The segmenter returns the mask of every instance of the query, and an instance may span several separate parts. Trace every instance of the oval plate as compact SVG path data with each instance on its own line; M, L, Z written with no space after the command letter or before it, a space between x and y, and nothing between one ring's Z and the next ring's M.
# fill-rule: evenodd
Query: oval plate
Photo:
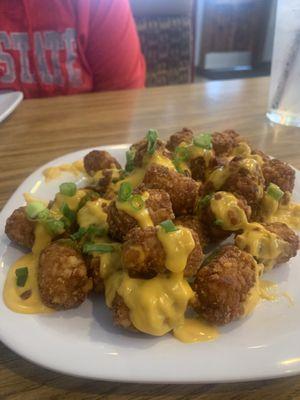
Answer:
M105 306L102 298L92 297L75 310L54 313L50 315L24 315L11 312L4 304L1 295L0 304L1 323L0 328L0 339L10 348L23 357L46 368L72 375L105 380L162 383L205 383L254 380L279 377L300 373L300 256L298 255L287 264L267 274L266 278L278 282L281 293L287 291L294 301L292 306L283 296L276 302L262 301L251 316L241 321L232 323L220 329L220 337L214 342L184 344L176 340L170 334L160 338L126 332L113 326L110 312ZM26 179L16 191L4 207L0 215L0 286L1 294L9 266L22 254L22 250L11 244L4 233L5 221L15 208L23 204L23 192L29 192L40 198L49 199L55 194L59 183L66 180L77 181L71 175L67 175L46 185L42 173L45 167L72 162L84 156L89 149L65 155L40 168ZM128 145L100 147L116 157L120 162L124 162L124 153ZM297 170L296 177L295 200L300 201L300 174ZM82 179L76 182L82 183Z

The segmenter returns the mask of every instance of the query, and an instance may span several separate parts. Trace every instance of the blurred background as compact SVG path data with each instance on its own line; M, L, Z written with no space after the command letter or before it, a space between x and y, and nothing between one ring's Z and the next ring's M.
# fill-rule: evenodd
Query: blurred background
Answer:
M269 75L272 55L276 7L277 0L130 0L142 47L147 63L147 86L156 86L195 82L203 80L211 80L243 78Z

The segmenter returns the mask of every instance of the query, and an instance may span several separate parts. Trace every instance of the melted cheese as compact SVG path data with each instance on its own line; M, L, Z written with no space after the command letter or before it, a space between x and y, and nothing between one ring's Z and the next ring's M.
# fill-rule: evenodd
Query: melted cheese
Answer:
M110 169L106 169L105 172L106 174L109 170L111 173L111 180L119 180L120 178L120 174L122 170L116 168L112 168ZM90 177L92 183L96 184L98 183L100 179L104 178L105 174L104 176L103 170L100 170L96 172L95 173L92 177ZM112 187L114 186L114 183L111 183Z
M228 230L232 231L242 229L247 223L247 217L244 210L238 205L238 200L232 193L226 192L219 192L213 196L210 202L210 206L212 211L216 219L222 220L222 227L224 230Z
M146 166L150 165L155 164L163 166L169 169L174 170L176 169L172 161L167 157L156 151L150 158L147 154L144 158L144 162Z
M153 222L149 213L148 209L145 207L139 210L135 210L129 202L130 201L116 201L116 208L121 211L123 211L135 219L138 223L141 228L145 228L151 226L153 226ZM143 200L145 201L148 199L149 195L146 191L142 195Z
M271 269L275 265L278 258L282 253L285 253L287 243L273 233L270 232L261 225L257 223L249 223L245 228L244 232L236 237L236 245L241 249L246 251L258 260L258 262L263 263L266 269Z
M227 164L226 166L223 166L212 171L208 178L208 181L211 182L216 190L220 189L228 178L230 174L229 168Z
M104 253L99 256L101 261L100 264L100 275L103 280L105 280L110 276L121 268L120 252L116 249L117 250L110 253Z
M93 201L89 201L78 211L77 216L77 221L80 227L84 227L86 228L92 225L105 225L107 218L107 213L103 210L103 206L108 205L109 201L100 198Z
M133 324L139 331L156 336L161 336L183 324L184 320L184 315L188 305L189 300L194 296L193 292L187 281L182 276L182 274L173 274L170 276L162 275L158 275L154 278L148 280L134 279L130 278L125 272L121 276L118 273L116 277L117 282L113 282L112 286L116 287L121 280L120 285L116 291L123 299L129 310L131 320ZM108 288L108 292L113 291Z
M52 310L45 306L41 301L39 293L37 276L38 256L31 253L22 257L18 260L10 267L6 280L4 288L3 297L5 303L8 308L15 312L28 314L35 313L42 313L51 312ZM16 284L16 279L15 270L21 267L28 267L28 277L24 287L18 287ZM27 292L31 290L29 298L24 298L20 297Z
M145 173L145 169L143 168L135 168L127 177L120 181L114 184L112 183L110 186L116 194L120 188L120 187L123 182L127 182L130 183L133 189L140 185L142 182L144 178Z
M268 216L264 218L264 221L272 223L273 222L281 222L286 224L291 228L296 230L300 230L300 204L290 203L286 205L279 205L276 211L275 211Z
M58 166L46 168L43 172L43 174L47 183L49 181L51 180L59 178L61 174L65 172L70 173L76 176L80 175L85 174L85 168L84 170L83 160L78 160L74 162L69 164L63 164Z
M198 319L186 318L183 323L183 324L173 330L173 335L179 340L185 343L203 342L215 340L219 335L217 328L204 321Z
M82 189L78 189L80 190L77 190L74 196L67 196L60 193L56 193L55 200L50 210L54 213L60 214L60 210L61 206L65 203L68 205L71 210L76 211L79 205L81 199L86 195L86 191Z
M185 269L189 255L195 247L195 243L190 229L178 226L176 231L172 232L166 232L165 229L158 225L157 232L157 236L161 243L165 251L166 257L165 265L167 269L175 273L181 272Z
M51 243L52 238L50 234L49 234L44 226L40 223L36 223L35 232L34 231L35 238L34 245L33 243L32 253L36 256L38 257L41 252L47 245Z
M207 167L209 166L210 162L213 157L213 151L211 150L206 149L193 145L192 145L188 147L190 156L190 159L194 159L199 157L203 158L206 166Z
M238 145L233 148L230 154L231 156L235 156L248 157L251 155L251 149L247 143L245 142L239 142Z

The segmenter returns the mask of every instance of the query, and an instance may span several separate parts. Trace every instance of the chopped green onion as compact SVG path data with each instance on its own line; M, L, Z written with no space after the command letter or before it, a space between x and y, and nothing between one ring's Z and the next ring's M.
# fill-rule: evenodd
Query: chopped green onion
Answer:
M67 182L63 183L59 186L60 192L63 195L71 197L75 195L77 190L76 184L72 182Z
M92 236L103 236L107 234L107 228L104 226L90 225L87 230L87 235Z
M79 240L86 234L88 229L84 227L80 227L78 231L71 235L70 236L71 239L74 240Z
M153 129L150 129L148 132L146 137L148 142L147 147L147 153L151 155L155 153L158 135L157 131Z
M125 169L127 172L131 172L134 168L134 162L136 151L135 149L131 149L126 152L126 164Z
M56 240L56 243L58 243L64 246L73 248L77 250L81 250L80 249L77 243L70 238L64 238Z
M216 219L214 222L214 224L218 226L222 226L223 224L223 220L219 219Z
M28 268L26 267L21 267L15 270L16 278L16 283L18 287L24 287L28 277Z
M206 195L199 200L199 206L203 207L209 204L212 197L213 196L209 194L207 195Z
M38 213L37 218L38 221L41 222L45 221L49 218L50 214L50 210L47 208L45 208L45 209Z
M181 147L179 146L175 148L175 155L176 155L175 159L177 159L179 161L187 161L189 158L189 149L186 147Z
M108 244L101 244L85 243L83 247L83 252L86 253L94 253L92 252L99 253L110 253L114 251L114 247Z
M45 221L44 225L46 229L50 234L55 236L58 235L62 234L65 230L65 227L63 221L52 218L53 219L47 219L49 220Z
M142 197L141 195L134 195L130 198L129 202L131 206L134 210L138 211L144 208L145 204L145 202Z
M207 133L202 133L204 134L201 134L196 137L193 142L195 146L203 148L208 150L212 149L212 143L211 134Z
M161 221L160 225L165 231L166 232L168 233L173 232L178 230L178 226L177 228L171 220L166 220L162 222Z
M282 197L284 194L284 193L276 184L272 183L270 183L267 189L267 194L277 201L279 201Z
M36 201L29 203L26 207L26 216L32 219L36 218L40 212L42 212L46 207L46 206L43 202L37 201Z
M118 194L118 200L121 201L127 201L130 197L132 193L132 187L130 183L128 182L123 182L120 187Z
M76 218L76 213L72 210L69 207L67 203L63 203L61 207L60 206L60 210L64 217L64 221L66 225L66 226L70 226L75 222Z

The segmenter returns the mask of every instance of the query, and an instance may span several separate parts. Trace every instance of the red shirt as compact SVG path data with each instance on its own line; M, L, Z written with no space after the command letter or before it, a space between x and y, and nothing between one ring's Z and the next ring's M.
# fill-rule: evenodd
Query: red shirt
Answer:
M92 91L122 89L143 87L145 78L145 65L131 11L127 0L0 0L0 89L22 90L27 98L31 97L52 96L62 94L72 94Z

